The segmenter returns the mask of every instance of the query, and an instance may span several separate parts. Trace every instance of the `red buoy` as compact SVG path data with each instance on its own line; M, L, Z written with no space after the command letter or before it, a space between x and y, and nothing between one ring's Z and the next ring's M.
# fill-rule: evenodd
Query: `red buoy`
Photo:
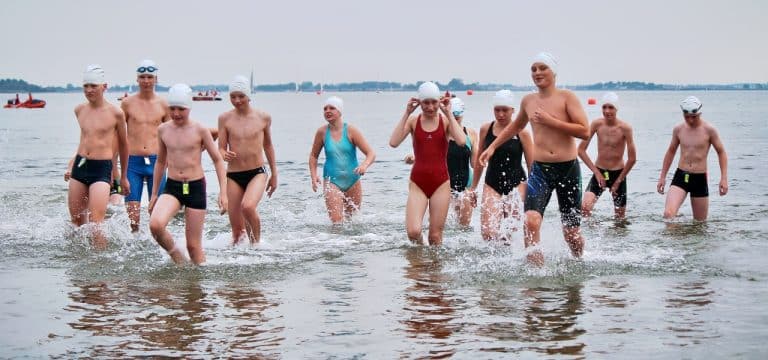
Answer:
M473 90L469 89L466 91L467 96L468 95L473 95Z
M595 98L588 98L588 105L595 105L597 102Z

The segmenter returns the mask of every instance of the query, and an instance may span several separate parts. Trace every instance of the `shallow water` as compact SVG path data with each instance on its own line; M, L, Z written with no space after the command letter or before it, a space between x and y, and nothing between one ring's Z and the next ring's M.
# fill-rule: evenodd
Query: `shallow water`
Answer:
M717 125L729 155L730 194L722 198L715 194L719 175L715 153L710 153L710 221L693 224L688 203L681 210L682 216L669 224L661 220L664 198L654 190L673 124L682 120L676 103L689 94L670 92L622 92L619 116L634 125L639 161L629 177L628 222L614 222L608 195L599 200L595 217L582 225L587 241L583 260L571 259L562 238L554 199L546 212L542 245L547 261L542 269L527 266L520 233L513 233L511 246L484 242L479 235L479 214L475 212L471 230L460 229L451 222L442 248L411 246L405 235L403 220L409 168L399 160L411 150L408 140L398 150L387 147L388 136L405 107L406 93L345 93L345 119L361 128L379 156L363 180L365 195L362 212L342 228L329 226L321 195L311 192L306 164L314 130L322 124L322 97L311 93L255 94L254 103L272 113L280 185L274 197L261 203L263 242L258 247L230 247L227 218L210 206L204 236L208 264L199 268L174 266L147 233L145 214L140 235L129 233L126 213L118 207L106 224L110 244L106 252L93 252L86 237L87 229L73 230L68 223L64 167L77 146L78 130L71 110L83 97L79 94L44 94L49 106L42 110L5 110L0 113L0 288L0 357L117 357L138 356L312 358L508 358L513 357L732 358L765 358L768 333L766 243L768 190L760 179L765 178L767 92L699 92L707 119ZM477 128L492 117L489 93L465 96L467 124ZM230 108L226 102L196 103L191 117L213 127L218 114ZM210 161L206 160L210 205L218 192ZM170 230L182 241L183 225L181 215L172 222ZM586 107L591 119L599 115L596 107ZM581 99L601 95L583 91Z

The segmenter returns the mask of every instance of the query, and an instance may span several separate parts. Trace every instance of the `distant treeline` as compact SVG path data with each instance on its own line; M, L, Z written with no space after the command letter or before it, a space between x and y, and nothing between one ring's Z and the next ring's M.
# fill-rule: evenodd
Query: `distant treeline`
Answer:
M407 83L372 81L366 81L353 83L321 84L307 81L300 83L267 84L254 86L254 90L258 92L313 92L321 90L338 92L345 91L415 91L422 82ZM689 84L685 85L665 84L659 84L643 82L615 82L611 81L587 85L565 85L566 88L574 90L768 90L768 83L703 84ZM0 79L0 93L29 92L39 93L52 92L80 92L82 87L78 85L68 84L64 87L59 86L43 87L17 79ZM464 91L468 90L481 91L493 91L501 89L508 89L516 91L531 91L534 86L521 86L509 84L494 84L466 83L461 79L454 78L447 83L436 82L441 89L453 91ZM229 87L225 84L192 85L195 91L217 90L223 92ZM109 86L110 91L121 92L129 91L136 86L118 86ZM159 84L156 91L167 91L168 87Z

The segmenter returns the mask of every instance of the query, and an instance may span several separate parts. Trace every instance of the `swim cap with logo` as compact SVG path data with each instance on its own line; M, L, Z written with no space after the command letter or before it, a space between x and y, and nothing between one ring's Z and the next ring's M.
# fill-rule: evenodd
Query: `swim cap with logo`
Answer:
M90 84L96 84L98 85L106 83L105 78L105 74L103 69L100 65L92 64L87 66L83 74L83 85Z

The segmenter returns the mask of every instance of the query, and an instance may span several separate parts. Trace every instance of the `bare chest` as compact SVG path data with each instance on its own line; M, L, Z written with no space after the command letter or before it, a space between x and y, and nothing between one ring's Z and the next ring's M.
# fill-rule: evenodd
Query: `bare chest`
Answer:
M82 133L86 136L105 136L114 131L116 126L116 121L109 111L103 110L82 110L78 116L78 122L81 128Z
M202 145L202 139L199 134L194 128L184 129L177 129L169 128L161 134L161 138L169 153L174 153L199 152Z
M598 144L603 147L616 148L623 148L625 144L625 138L621 129L617 126L602 126L596 133L598 140Z

